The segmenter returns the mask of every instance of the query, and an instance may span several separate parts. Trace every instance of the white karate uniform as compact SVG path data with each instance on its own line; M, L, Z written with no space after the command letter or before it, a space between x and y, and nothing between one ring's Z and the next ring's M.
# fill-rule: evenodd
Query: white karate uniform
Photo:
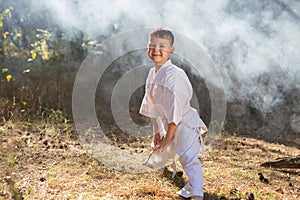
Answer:
M147 163L147 165L157 169L163 168L171 160L174 162L177 158L181 163L183 168L189 179L188 183L177 193L186 198L193 196L203 196L203 178L201 164L198 158L200 147L199 136L201 137L201 131L207 131L207 128L199 116L197 110L190 106L190 102L193 92L192 86L185 72L180 68L172 64L169 59L156 73L154 67L150 69L146 83L146 88L145 93L140 110L141 114L153 119L153 123L155 123L154 134L159 133L161 138L166 135L168 124L174 122L177 126L173 141L164 149L153 153Z

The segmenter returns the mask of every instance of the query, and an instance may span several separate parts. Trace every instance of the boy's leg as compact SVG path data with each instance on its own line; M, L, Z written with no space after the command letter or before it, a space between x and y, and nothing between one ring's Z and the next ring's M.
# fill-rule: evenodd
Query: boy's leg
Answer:
M184 154L179 158L184 170L188 177L188 183L176 194L178 194L186 198L188 198L194 196L199 196L203 197L204 196L203 187L204 182L200 160L198 159L198 155L200 151L200 144L199 140L196 140L190 149Z

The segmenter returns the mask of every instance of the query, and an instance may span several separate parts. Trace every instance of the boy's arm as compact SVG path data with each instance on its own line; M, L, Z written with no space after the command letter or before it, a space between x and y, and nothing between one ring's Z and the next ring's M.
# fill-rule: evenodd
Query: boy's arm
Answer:
M160 140L159 128L157 122L158 121L154 118L151 118L153 129L153 143L155 147L159 142Z
M173 123L168 124L168 128L167 132L166 137L163 138L158 144L154 146L154 151L157 151L164 148L171 142L174 137L177 126L176 124L172 122Z

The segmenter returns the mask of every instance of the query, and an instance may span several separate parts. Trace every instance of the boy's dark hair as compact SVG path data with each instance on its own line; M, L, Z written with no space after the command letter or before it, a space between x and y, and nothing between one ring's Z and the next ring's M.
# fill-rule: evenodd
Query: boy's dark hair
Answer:
M157 37L165 39L169 39L171 43L171 46L173 46L174 40L174 36L172 32L168 29L164 28L156 28L158 29L154 29L149 35L149 38L153 37Z

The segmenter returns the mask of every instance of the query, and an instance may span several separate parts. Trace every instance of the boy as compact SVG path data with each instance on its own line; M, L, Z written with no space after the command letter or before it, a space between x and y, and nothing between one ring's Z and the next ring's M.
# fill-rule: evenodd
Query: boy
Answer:
M174 37L171 31L163 28L159 28L152 31L149 35L149 40L147 48L147 53L149 57L154 63L154 67L150 69L146 83L146 88L145 93L140 110L141 114L151 118L153 126L153 153L145 165L155 168L164 168L170 158L174 160L178 158L184 170L188 177L188 182L177 194L186 198L192 197L192 199L203 199L203 178L201 164L198 158L200 150L200 144L199 140L201 130L206 131L206 126L200 118L197 111L189 105L192 97L193 91L191 84L185 72L176 66L171 62L170 58L174 51L173 42L174 44Z

